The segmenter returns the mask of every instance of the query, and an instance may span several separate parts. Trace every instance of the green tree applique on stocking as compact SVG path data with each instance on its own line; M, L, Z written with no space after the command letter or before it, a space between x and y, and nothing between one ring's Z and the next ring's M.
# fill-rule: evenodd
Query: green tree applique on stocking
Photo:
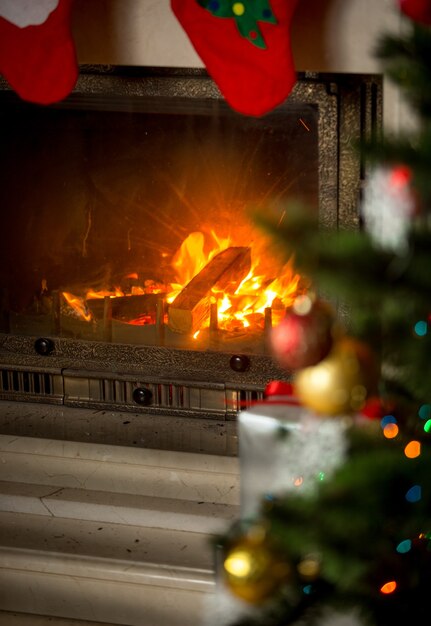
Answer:
M234 18L236 22L240 34L247 39L251 43L260 48L266 49L266 44L261 32L258 22L264 22L273 24L277 24L277 20L271 8L269 0L246 0L242 1L234 0L196 0L200 5L212 13L214 16L222 18Z

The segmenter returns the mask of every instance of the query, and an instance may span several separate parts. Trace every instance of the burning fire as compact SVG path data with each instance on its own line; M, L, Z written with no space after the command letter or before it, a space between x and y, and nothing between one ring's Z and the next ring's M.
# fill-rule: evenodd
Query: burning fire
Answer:
M271 307L273 318L278 314L280 318L284 315L285 309L292 304L299 291L300 277L295 271L291 260L279 270L276 277L268 276L268 272L263 270L266 260L263 254L259 255L252 245L251 252L251 268L247 275L241 279L233 292L218 289L216 283L210 287L207 295L212 303L217 303L217 325L219 329L232 331L252 327L258 328L263 326L265 310ZM93 299L112 298L150 294L162 294L167 304L172 304L185 287L206 267L215 256L233 245L229 238L219 238L213 230L208 238L201 232L193 232L185 239L171 261L171 265L175 272L176 280L168 285L163 285L147 279L140 285L132 285L128 293L119 287L109 290L88 290L83 298L67 292L63 292L64 299L77 317L88 322L94 319L86 301ZM209 326L209 316L203 320L199 329L193 332L193 338L197 337L202 329ZM128 322L133 324L148 323L148 316L142 315L143 322L139 322L139 318ZM133 273L124 278L139 281L139 273Z
M62 294L70 308L77 314L77 316L88 322L92 320L92 315L87 309L84 299L67 292L62 292Z

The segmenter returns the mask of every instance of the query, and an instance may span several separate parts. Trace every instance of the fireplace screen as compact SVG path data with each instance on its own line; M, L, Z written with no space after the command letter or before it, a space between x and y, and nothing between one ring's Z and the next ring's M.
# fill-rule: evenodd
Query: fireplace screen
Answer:
M322 95L320 83L309 79L285 105L262 118L246 118L231 111L221 100L206 96L204 76L160 76L154 89L154 77L148 76L141 95L85 92L82 87L64 104L47 108L21 104L10 94L4 94L2 142L3 183L1 187L4 241L1 248L0 283L3 293L3 319L9 332L30 335L51 334L89 340L168 346L190 349L242 350L248 352L264 352L264 328L278 319L303 287L292 263L282 266L262 233L253 226L252 211L276 210L281 220L287 203L293 198L328 214L323 219L338 221L337 206L329 207L328 195L336 196L339 173L333 158L337 145L337 95ZM170 89L194 88L190 96L164 94L163 83L170 82ZM115 85L116 75L99 74L99 80Z
M282 221L287 204L294 198L316 211L323 227L358 228L357 208L363 167L350 142L376 129L380 120L380 81L378 77L302 74L286 103L262 118L244 117L229 109L205 71L157 69L82 67L76 90L61 104L42 108L21 102L3 83L0 91L2 131L2 174L1 193L3 242L0 251L0 329L4 337L23 339L19 347L42 337L57 340L57 354L69 341L81 346L125 346L121 358L115 347L116 362L127 361L127 346L144 346L196 353L266 356L268 330L278 321L304 286L292 261L284 265L272 250L271 242L253 225L252 212L274 210Z

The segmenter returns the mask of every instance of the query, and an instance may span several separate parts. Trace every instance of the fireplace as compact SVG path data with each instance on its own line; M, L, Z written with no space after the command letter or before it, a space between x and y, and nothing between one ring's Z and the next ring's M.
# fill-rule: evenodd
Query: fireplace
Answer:
M376 131L381 126L381 82L378 76L302 74L287 102L262 119L242 117L229 109L205 71L103 67L82 67L77 87L68 99L52 107L37 107L22 102L2 84L1 99L4 177L1 187L3 242L0 253L0 398L70 405L233 420L239 409L262 397L266 381L289 376L277 368L267 350L267 334L299 292L307 288L292 262L283 265L262 233L253 226L252 211L272 210L282 219L287 202L294 198L318 213L322 227L359 228L357 209L364 168L351 143Z

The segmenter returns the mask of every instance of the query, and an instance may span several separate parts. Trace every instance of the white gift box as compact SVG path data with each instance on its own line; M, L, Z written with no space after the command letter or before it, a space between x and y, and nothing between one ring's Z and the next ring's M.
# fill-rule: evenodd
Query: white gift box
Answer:
M297 404L292 396L277 395L240 413L238 417L238 428L240 471L240 501L242 518L254 517L258 513L264 499L273 499L291 492L305 492L314 488L320 480L325 480L346 458L347 447L345 435L346 420L342 418L326 417L318 416Z

